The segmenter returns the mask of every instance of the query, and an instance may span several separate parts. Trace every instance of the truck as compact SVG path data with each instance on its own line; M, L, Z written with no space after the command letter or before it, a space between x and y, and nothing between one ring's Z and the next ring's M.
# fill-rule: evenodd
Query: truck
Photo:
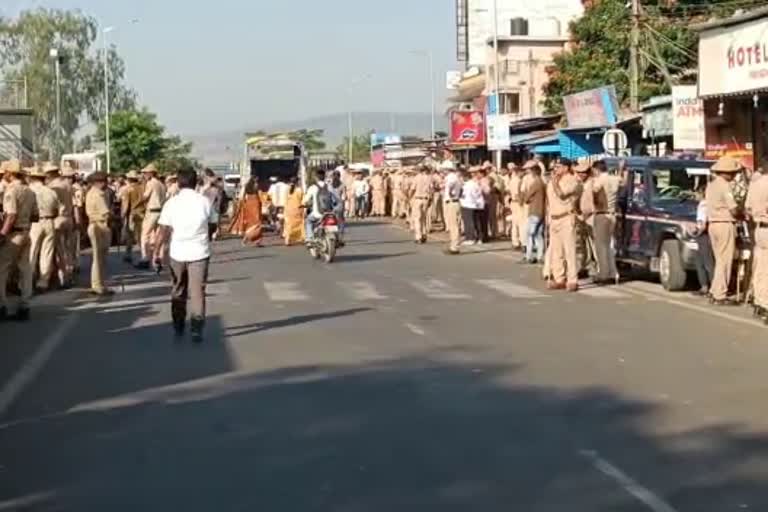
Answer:
M240 170L243 183L250 177L258 178L259 189L265 191L269 188L271 177L281 178L287 181L297 176L302 188L306 188L308 179L307 172L307 153L302 143L291 138L286 134L272 134L268 135L256 134L246 134L244 149L244 160Z

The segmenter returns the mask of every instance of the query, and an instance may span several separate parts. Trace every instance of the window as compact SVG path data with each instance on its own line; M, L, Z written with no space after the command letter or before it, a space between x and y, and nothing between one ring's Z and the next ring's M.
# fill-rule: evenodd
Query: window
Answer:
M705 186L706 182L706 176L697 176L689 174L685 169L652 169L651 173L653 180L653 186L651 196L651 201L653 205L667 205L671 203L679 203L696 200L696 188Z
M501 103L500 108L500 114L520 114L520 94L515 92L516 93L501 93L500 96Z

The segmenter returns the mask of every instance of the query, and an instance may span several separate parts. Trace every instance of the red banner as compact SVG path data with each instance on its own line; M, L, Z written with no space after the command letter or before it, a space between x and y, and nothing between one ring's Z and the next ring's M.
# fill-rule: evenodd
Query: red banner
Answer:
M486 134L485 117L483 111L455 111L451 113L451 137L450 141L452 145L481 146L486 145Z

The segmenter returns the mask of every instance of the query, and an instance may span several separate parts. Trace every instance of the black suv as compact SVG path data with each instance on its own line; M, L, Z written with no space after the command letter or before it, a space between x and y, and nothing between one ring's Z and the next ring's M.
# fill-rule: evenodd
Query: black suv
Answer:
M695 259L698 246L692 234L696 225L696 213L698 202L695 191L706 186L712 161L645 157L625 157L627 172L619 195L616 240L617 261L644 269L659 274L660 280L665 289L675 291L684 289L690 273L695 272ZM620 158L611 158L606 160L608 168L615 171L619 166Z

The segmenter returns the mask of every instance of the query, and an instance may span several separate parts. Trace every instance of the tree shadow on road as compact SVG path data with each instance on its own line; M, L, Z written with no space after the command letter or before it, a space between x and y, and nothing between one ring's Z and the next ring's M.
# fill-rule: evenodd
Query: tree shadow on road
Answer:
M340 254L336 256L336 262L340 263L344 262L349 263L363 262L387 259L413 255L416 252L399 252L397 253L382 253L360 254Z
M655 425L665 416L665 405L635 400L603 387L565 389L527 384L516 367L475 360L454 352L431 352L395 360L370 362L349 366L318 366L278 369L261 373L229 374L95 404L56 417L4 428L0 437L0 452L5 455L0 501L39 495L41 509L81 510L204 511L217 510L322 511L620 511L669 510L702 512L747 509L764 510L768 505L768 438L743 426L726 424L661 434ZM641 485L672 508L652 508L639 500ZM631 482L622 481L611 468L619 468Z

